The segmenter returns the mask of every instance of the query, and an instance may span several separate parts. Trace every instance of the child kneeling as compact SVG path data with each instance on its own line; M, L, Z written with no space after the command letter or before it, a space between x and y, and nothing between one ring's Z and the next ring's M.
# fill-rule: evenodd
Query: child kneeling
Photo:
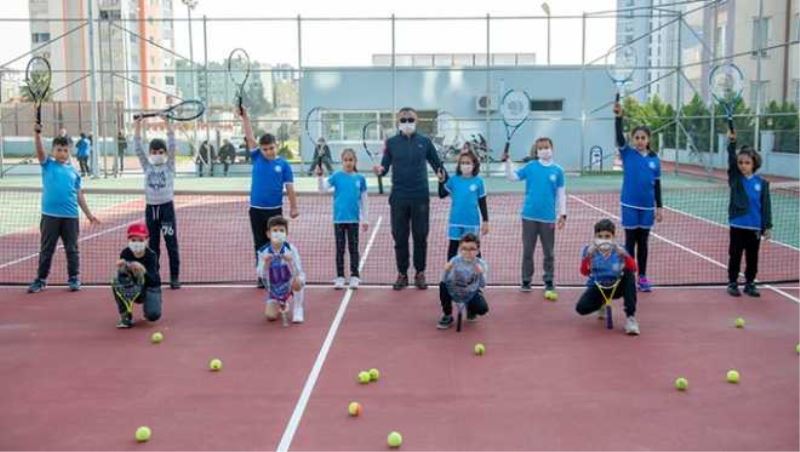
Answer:
M117 265L117 274L112 283L112 289L120 317L117 328L124 329L130 328L134 325L133 312L133 304L143 304L144 318L152 322L159 320L161 316L162 297L161 293L158 257L154 251L148 248L146 242L149 236L147 228L144 224L138 223L130 226L127 231L128 243L127 247L122 250Z
M304 323L304 295L305 277L297 248L287 241L288 227L288 222L283 216L274 216L268 222L267 231L268 243L259 249L257 274L264 282L267 293L265 316L267 320L274 321L280 316L283 321L284 325L288 325L288 303L292 301L292 323Z
M614 241L615 231L615 224L610 219L602 219L594 225L594 242L583 249L580 271L584 276L588 276L586 291L582 294L576 306L576 311L581 315L586 315L597 311L599 318L604 319L604 311L605 295L602 291L610 290L612 299L624 298L624 309L626 317L625 332L630 335L639 335L638 323L635 317L637 301L635 280L636 262L621 246Z
M452 314L452 302L465 303L468 321L473 321L479 316L485 315L490 310L482 290L486 284L486 277L487 265L485 261L477 256L480 250L478 236L472 233L467 233L459 239L458 255L452 258L446 265L439 287L441 304L443 315L438 323L437 328L444 329L451 327L454 321Z

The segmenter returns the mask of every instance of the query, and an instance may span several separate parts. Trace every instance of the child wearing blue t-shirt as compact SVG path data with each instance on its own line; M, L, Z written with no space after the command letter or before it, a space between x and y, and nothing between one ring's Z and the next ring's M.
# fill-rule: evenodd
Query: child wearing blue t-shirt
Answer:
M253 131L247 110L242 107L238 113L242 117L243 128L252 166L251 178L249 215L256 257L260 249L269 242L266 232L269 220L273 217L283 215L283 191L285 187L290 207L290 217L294 219L299 216L296 193L293 184L293 174L291 166L287 161L277 155L277 142L274 135L267 133L261 136L257 144L254 137ZM264 288L264 283L260 277L257 284L259 288Z
M662 222L661 171L660 159L649 147L651 132L647 126L636 126L631 133L632 146L627 144L623 132L623 109L617 102L614 106L616 140L623 166L623 181L621 195L621 214L622 224L625 231L625 247L630 256L635 256L638 266L638 276L639 291L650 292L653 288L647 276L648 244L650 231L655 221Z
M744 146L736 153L736 133L729 129L728 160L728 181L730 188L729 217L730 233L727 294L737 297L741 295L738 288L738 279L743 252L746 260L744 293L755 298L760 296L755 284L758 265L758 256L761 238L770 239L772 224L771 211L771 202L768 181L755 174L761 165L761 157L756 151L748 146Z
M41 239L37 277L28 288L28 293L38 293L46 287L46 281L49 274L53 255L59 239L62 241L67 258L68 284L71 291L80 291L78 239L79 235L79 206L92 224L100 224L99 220L90 211L81 188L81 177L69 161L69 144L66 137L61 136L53 138L51 155L47 156L42 142L40 125L36 125L34 136L36 155L41 166L42 180L41 219L40 223Z
M357 159L355 151L349 147L341 152L342 170L334 172L330 177L324 179L321 164L317 170L319 188L320 192L333 192L333 218L336 247L336 269L337 275L334 281L335 290L343 289L345 285L344 264L345 244L347 244L350 256L350 274L349 287L356 290L360 282L359 263L359 223L366 232L369 226L368 216L367 185L365 177L357 172Z
M488 213L485 184L483 179L478 175L480 171L480 163L476 155L471 150L461 151L457 164L455 176L449 177L442 169L438 173L440 198L450 196L452 200L447 234L449 241L447 256L448 263L457 254L461 238L467 233L484 235L489 232Z
M540 137L535 142L531 150L531 156L535 158L515 172L509 159L504 162L507 179L514 181L525 180L525 194L524 203L521 211L523 250L520 291L530 292L534 266L533 256L537 240L541 239L544 256L543 264L544 268L543 280L545 287L544 295L547 299L554 300L558 297L554 283L554 258L555 228L562 229L566 222L566 199L564 170L553 161L553 141L547 137Z
M604 296L599 285L605 287L612 287L610 297L614 299L623 298L626 318L625 331L627 335L639 335L640 331L638 323L635 317L637 303L635 279L636 263L630 255L614 241L616 227L610 219L603 219L594 224L594 241L583 248L580 270L581 274L588 277L587 288L581 296L576 306L576 311L581 315L597 312L600 319L605 319Z

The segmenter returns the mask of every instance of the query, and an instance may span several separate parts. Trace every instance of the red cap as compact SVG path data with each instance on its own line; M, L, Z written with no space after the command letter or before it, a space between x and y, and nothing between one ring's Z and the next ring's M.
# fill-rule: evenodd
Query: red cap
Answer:
M135 223L130 225L127 230L127 234L128 238L135 237L147 238L149 235L148 230L145 224L141 223Z

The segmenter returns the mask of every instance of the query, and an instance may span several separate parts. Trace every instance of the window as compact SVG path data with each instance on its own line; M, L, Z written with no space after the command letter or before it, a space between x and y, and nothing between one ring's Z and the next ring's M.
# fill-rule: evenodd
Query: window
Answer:
M50 41L50 33L32 33L32 43L36 44L40 43L44 43Z
M175 77L173 76L165 76L165 85L170 86L174 86L175 84Z
M751 52L752 56L759 56L759 49L763 49L769 45L770 23L770 17L764 17L760 19L758 18L753 18L753 33L752 48ZM763 57L767 56L767 50L760 50L760 56Z
M718 26L715 32L715 50L717 57L721 56L726 54L726 27L723 23L722 25Z
M433 56L429 54L418 54L412 56L413 60L413 66L418 67L431 67L433 64Z
M101 10L99 14L100 15L100 19L107 20L120 20L121 18L121 11L117 10Z
M766 96L768 88L769 82L765 81L757 82L759 81L752 81L750 85L750 98L749 107L754 110L760 98L760 102L764 105L766 104Z
M530 106L530 110L536 112L559 112L563 111L563 107L564 99L551 99L549 100L532 100Z
M793 19L794 29L794 34L795 38L793 39L800 41L800 13L794 15L794 21Z
M793 82L793 95L792 97L794 102L796 106L800 106L800 79L794 79Z

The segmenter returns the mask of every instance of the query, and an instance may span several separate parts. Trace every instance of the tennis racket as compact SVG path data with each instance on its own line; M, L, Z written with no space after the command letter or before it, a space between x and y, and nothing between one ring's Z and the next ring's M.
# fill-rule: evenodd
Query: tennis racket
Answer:
M620 283L621 279L617 279L612 285L604 285L596 281L595 284L604 299L604 305L603 309L605 310L605 320L606 328L610 330L613 329L612 303L616 290Z
M26 69L26 85L35 106L36 116L36 122L37 126L41 127L41 107L42 103L47 96L50 90L52 75L51 67L47 59L37 56L30 59Z
M459 122L454 115L446 111L441 111L437 113L436 124L436 140L440 146L440 156L442 161L446 161L451 154L457 156L460 151L459 147L461 135Z
M715 66L711 71L709 77L709 85L711 88L711 94L718 103L722 105L725 111L729 129L734 132L733 111L742 94L743 86L743 72L734 64L730 63L726 63Z
M243 111L244 88L250 74L250 60L249 56L245 50L241 48L237 48L230 52L228 59L228 75L231 80L237 87L237 107L240 115Z
M380 163L376 161L377 153L374 148L372 150L367 142L375 142L375 140L370 140L370 131L375 129L377 126L378 134L377 138L382 144L385 143L386 137L385 131L378 121L370 121L362 126L362 145L373 166L374 166ZM378 184L379 194L383 194L384 192L382 180L382 176L378 176Z
M142 295L143 289L143 282L134 276L127 272L120 272L116 278L112 282L112 287L114 292L124 304L127 314L132 314L134 302L137 298Z
M164 117L171 120L178 121L190 121L198 118L203 115L205 108L204 104L198 100L187 100L170 107L156 112L140 113L133 116L134 120L155 117Z
M466 313L467 304L463 302L456 302L457 313L456 328L456 332L460 332L462 328L462 321L465 311Z
M503 161L507 160L509 156L510 144L514 135L524 123L528 117L530 109L531 100L529 96L525 91L512 89L506 92L503 97L501 103L500 108L506 132L506 140L502 156Z
M638 59L636 51L631 45L619 45L612 48L606 56L605 64L608 75L616 86L616 102L619 102L621 94L624 88L632 79L636 68Z

